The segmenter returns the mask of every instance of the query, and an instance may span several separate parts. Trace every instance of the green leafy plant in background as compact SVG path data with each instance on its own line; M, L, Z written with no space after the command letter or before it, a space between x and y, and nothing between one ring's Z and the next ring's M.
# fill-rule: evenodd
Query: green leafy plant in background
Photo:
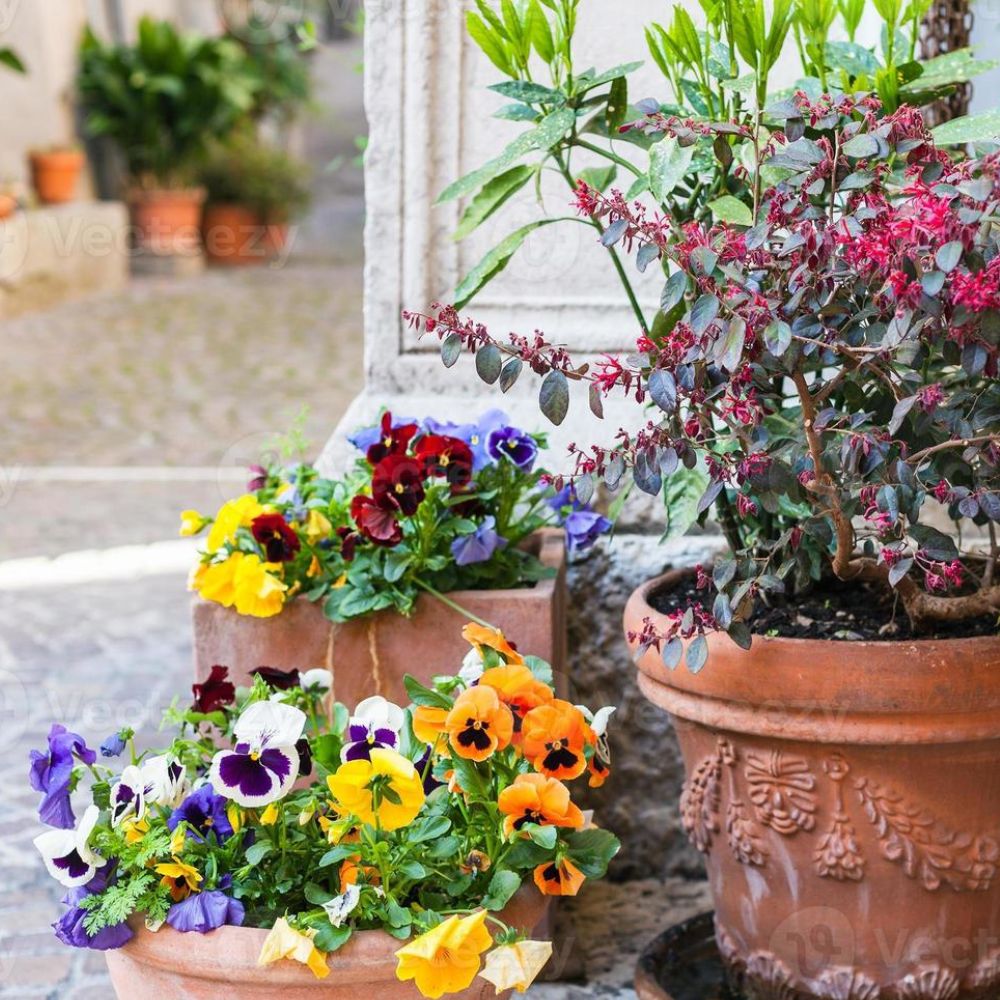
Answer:
M212 140L226 137L257 103L261 77L252 70L243 47L229 38L211 38L182 33L169 23L144 17L139 23L135 44L105 44L88 27L82 43L78 87L89 134L111 138L124 155L131 182L143 188L184 186L192 179Z
M26 73L26 68L20 57L15 50L9 47L0 48L0 65L20 74Z
M618 185L629 198L648 197L677 224L710 219L743 225L753 214L763 184L774 179L750 168L761 150L735 140L743 123L764 143L781 122L769 115L768 106L791 95L770 89L772 72L793 39L803 74L794 87L814 99L825 92L856 97L876 92L887 115L904 103L922 105L950 94L956 85L993 66L964 49L922 63L916 59L919 26L929 7L929 0L875 0L883 31L876 47L858 42L864 0L699 0L705 26L699 27L685 8L676 4L670 22L652 24L645 30L649 53L673 92L669 101L646 99L630 105L628 78L642 63L630 62L605 71L579 70L574 60L573 41L582 0L476 0L476 10L467 12L467 32L506 79L490 88L508 100L495 116L527 125L497 156L444 189L438 201L467 200L455 237L463 240L529 184L539 191L543 175L555 172L573 189L580 180L602 192ZM615 247L619 237L598 219L567 215L542 216L509 234L460 281L453 298L460 309L504 269L528 237L539 228L568 220L597 229L642 331L655 333L665 321L666 309L649 321ZM935 134L940 143L963 143L991 139L1000 133L1000 116L989 114L947 123ZM628 128L628 122L645 117L679 120L679 129ZM636 260L643 272L653 260L648 254Z

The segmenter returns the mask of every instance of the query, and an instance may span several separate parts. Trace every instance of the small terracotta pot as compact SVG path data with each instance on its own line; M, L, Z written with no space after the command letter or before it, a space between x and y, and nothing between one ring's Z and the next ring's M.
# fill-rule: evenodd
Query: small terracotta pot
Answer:
M154 933L138 925L134 938L122 949L105 953L112 983L119 1000L136 1000L140 997L159 997L165 1000L275 1000L351 1000L366 996L376 1000L421 1000L413 982L400 982L396 977L396 952L403 943L380 930L356 933L341 950L329 956L330 975L320 981L303 965L286 960L261 968L256 961L268 930L224 927L205 935L178 932L166 926ZM520 891L501 915L507 923L531 934L546 918L548 901L532 888ZM457 1000L496 1000L494 987L478 976L468 990L450 996Z
M128 196L134 240L138 249L156 255L196 255L201 253L200 233L202 208L205 200L204 189L162 190L133 189Z
M69 202L75 199L80 175L83 169L85 161L84 154L80 150L66 149L64 150L38 151L30 153L30 162L33 186L40 200L47 204L56 204Z
M277 257L287 244L289 229L288 223L270 222L259 213L244 205L233 203L211 203L205 209L202 231L202 237L208 258L214 264L222 266L255 266L265 264Z
M252 670L260 666L303 670L326 665L334 674L334 698L350 707L376 693L403 705L409 702L402 679L409 673L426 684L434 675L457 672L469 647L460 634L469 618L426 593L419 598L409 619L389 610L343 624L330 623L320 605L301 598L293 600L278 615L264 620L240 615L234 610L196 598L193 605L195 680L205 680L214 664L226 664L235 683L247 684ZM551 662L559 690L567 690L565 670L565 540L561 531L545 530L534 540L541 563L556 570L556 576L530 587L506 590L458 591L447 597L473 614L504 629L521 650Z
M13 196L5 194L0 194L0 221L9 218L15 213L17 207L17 201Z
M654 648L638 658L639 684L645 696L671 714L689 775L681 802L682 823L697 848L704 853L716 907L717 940L739 987L756 1000L818 997L827 1000L989 1000L1000 996L1000 639L991 637L939 641L851 642L754 637L751 651L743 651L721 634L709 636L710 659L697 675L683 665L669 671ZM663 629L668 621L648 603L651 592L676 584L683 574L673 573L640 587L629 599L625 616L626 632L639 632L646 617Z

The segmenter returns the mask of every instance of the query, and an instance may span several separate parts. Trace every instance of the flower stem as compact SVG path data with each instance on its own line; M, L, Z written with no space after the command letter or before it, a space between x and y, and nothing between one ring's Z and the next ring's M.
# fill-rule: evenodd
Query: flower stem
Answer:
M498 628L491 623L484 620L437 590L422 580L414 577L413 582L428 593L452 609L476 623L488 628L495 629Z

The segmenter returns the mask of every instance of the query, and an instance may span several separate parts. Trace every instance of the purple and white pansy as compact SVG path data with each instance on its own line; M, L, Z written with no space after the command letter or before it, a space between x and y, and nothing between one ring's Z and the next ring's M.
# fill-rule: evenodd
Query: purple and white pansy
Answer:
M403 710L380 696L374 696L364 700L357 705L355 713L349 720L346 743L341 752L342 761L369 760L371 751L376 748L399 749L401 734L405 725L405 714Z
M148 759L140 766L145 785L145 795L147 803L159 805L169 808L176 808L189 792L185 766L170 755L158 755Z
M477 648L473 647L464 657L462 665L457 675L466 687L471 687L478 683L485 670L484 662L481 654Z
M242 714L234 726L235 745L233 749L220 751L213 759L209 773L209 781L218 794L248 808L259 808L281 799L290 792L299 773L300 757L295 745L302 736L306 723L306 716L299 708L279 702L264 701L252 703Z
M144 816L146 807L145 780L139 767L131 765L124 769L117 784L111 789L110 808L112 825L116 827L127 819L141 820Z
M51 876L68 889L85 885L93 879L99 867L104 866L105 860L89 848L88 841L99 820L100 810L96 805L89 805L75 829L56 829L45 831L33 840Z

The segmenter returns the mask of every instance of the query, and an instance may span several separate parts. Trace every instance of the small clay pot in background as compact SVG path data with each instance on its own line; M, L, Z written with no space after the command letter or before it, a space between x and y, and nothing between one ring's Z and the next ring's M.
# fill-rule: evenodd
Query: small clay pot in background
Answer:
M17 208L17 200L12 196L8 194L0 194L0 220L7 219L13 215Z
M79 181L85 162L84 154L80 150L69 148L32 151L29 155L33 187L40 201L45 204L60 204L75 201Z
M271 222L255 209L239 203L210 203L205 209L202 236L208 258L211 263L220 266L257 266L268 263L280 255L287 243L289 227L286 222Z
M162 256L197 256L201 254L201 218L206 192L200 188L184 189L134 189L129 192L128 199L136 248L146 253Z

